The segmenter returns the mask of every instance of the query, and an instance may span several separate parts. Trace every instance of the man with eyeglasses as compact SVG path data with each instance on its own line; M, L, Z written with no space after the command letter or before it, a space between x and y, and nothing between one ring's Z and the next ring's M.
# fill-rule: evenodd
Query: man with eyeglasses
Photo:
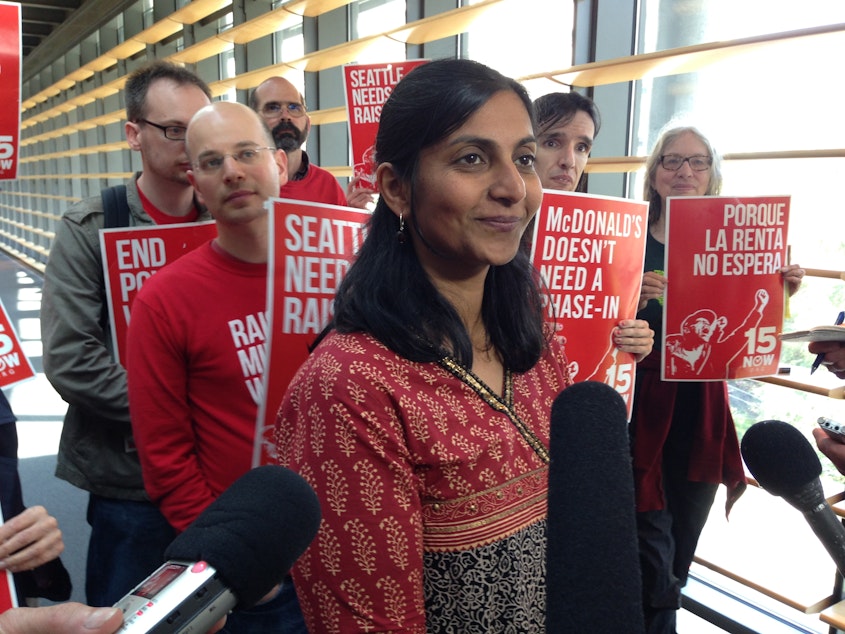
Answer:
M535 168L544 189L552 189L560 191L587 191L581 179L595 138L600 128L601 120L597 105L589 98L575 92L564 93L558 92L544 95L534 100L535 118L534 132L537 139ZM644 320L621 320L613 333L614 338L628 342L617 349L643 357L653 348L653 332ZM615 362L616 343L611 342L610 350L599 369L594 370L593 376L602 376L604 371ZM534 219L526 235L525 241L530 240L534 230Z
M308 137L311 126L311 120L307 113L304 98L292 83L283 77L270 77L252 91L249 98L249 106L258 113L271 130L276 147L285 151L288 158L288 181L282 188L280 196L285 198L360 208L366 208L374 199L370 190L357 186L355 179L351 180L345 194L334 175L309 161L308 155L302 148Z
M188 125L187 146L192 166L189 176L199 197L212 213L217 226L217 237L160 270L143 285L134 302L127 340L127 369L132 420L147 491L176 530L183 530L224 490L251 467L258 410L264 395L261 385L266 349L266 303L269 219L265 201L276 196L287 178L286 153L277 148L259 116L245 105L219 101L200 110ZM230 614L224 632L306 632L292 583L289 578L272 598L255 608Z
M68 404L57 459L56 476L90 493L87 518L91 526L86 577L87 602L94 606L111 606L162 563L165 550L176 534L146 494L131 429L125 369L114 359L98 232L105 224L104 204L100 195L77 202L65 212L57 229L44 277L41 317L44 371L51 384ZM127 119L125 133L130 149L140 152L142 170L126 183L123 204L127 210L129 227L206 220L210 217L197 201L187 175L189 164L184 141L187 123L198 110L210 103L211 94L206 84L192 72L168 62L156 61L129 74L124 89Z
M584 191L581 180L595 138L599 132L601 121L597 106L592 100L575 92L567 93L551 93L540 97L534 101L537 143L535 168L544 188L565 191Z

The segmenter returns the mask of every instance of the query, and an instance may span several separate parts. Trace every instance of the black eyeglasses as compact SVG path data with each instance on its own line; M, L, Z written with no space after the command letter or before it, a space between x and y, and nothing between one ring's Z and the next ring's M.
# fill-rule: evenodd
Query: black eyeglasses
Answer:
M663 168L669 171L676 171L680 169L685 162L689 163L691 169L695 171L704 171L709 169L712 164L712 157L705 155L696 155L685 157L675 154L669 154L660 156L660 163Z
M261 112L263 116L270 118L281 116L285 110L291 118L299 118L305 115L306 112L304 104L293 102L288 102L270 101L261 108Z
M171 125L166 126L154 123L145 119L138 119L138 122L152 126L161 130L166 138L172 140L184 140L186 136L186 132L187 128L185 126Z
M251 165L256 164L262 151L276 151L276 147L249 147L233 153L223 154L211 154L201 156L194 165L196 170L206 173L216 173L222 168L226 157L231 157L236 161L244 165Z

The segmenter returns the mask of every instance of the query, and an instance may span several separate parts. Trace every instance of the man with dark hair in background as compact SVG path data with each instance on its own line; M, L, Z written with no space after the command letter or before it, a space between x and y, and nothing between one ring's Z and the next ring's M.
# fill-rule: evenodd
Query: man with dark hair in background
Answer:
M162 563L165 549L176 534L146 494L131 429L125 371L113 354L99 235L105 224L104 202L100 195L75 203L64 213L54 239L44 278L41 318L44 370L49 381L68 404L57 459L56 475L90 493L87 518L91 526L86 577L87 602L94 606L111 606ZM193 73L169 62L155 61L130 73L124 88L127 114L125 133L130 148L141 153L142 168L116 196L128 217L121 224L130 227L206 220L211 218L197 202L187 175L189 164L184 141L187 124L196 111L210 103L211 95L207 85Z
M535 167L544 188L566 191L587 191L581 180L594 140L600 130L601 120L597 106L592 100L575 92L567 93L551 93L534 100L535 116L535 134L537 138L537 151Z

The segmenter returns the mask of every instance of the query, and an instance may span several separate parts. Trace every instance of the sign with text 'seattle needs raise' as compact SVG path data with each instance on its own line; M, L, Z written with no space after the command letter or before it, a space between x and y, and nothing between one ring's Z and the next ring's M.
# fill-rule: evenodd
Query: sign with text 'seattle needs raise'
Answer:
M0 93L3 97L0 101L0 180L12 180L17 178L18 154L20 132L21 94L21 7L20 3L0 2Z
M345 91L353 162L353 178L357 180L359 186L376 192L374 147L379 124L382 107L392 92L395 85L413 69L429 60L408 60L403 62L372 64L355 64L344 66Z
M307 359L310 347L332 317L334 295L363 241L370 213L365 210L294 200L272 199L268 277L268 297L267 362L264 369L263 381L265 396L259 409L253 459L254 466L275 462L274 432L277 413L288 385L301 364Z

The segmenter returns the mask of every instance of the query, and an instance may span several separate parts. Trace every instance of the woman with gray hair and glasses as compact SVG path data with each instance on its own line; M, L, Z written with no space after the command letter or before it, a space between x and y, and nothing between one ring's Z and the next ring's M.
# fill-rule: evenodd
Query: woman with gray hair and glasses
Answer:
M660 380L661 346L657 346L638 366L632 418L630 428L637 507L637 518L642 572L646 629L648 633L675 633L676 615L692 559L720 483L728 487L726 514L744 491L746 484L736 431L729 406L726 382L669 382ZM666 199L671 196L719 196L722 187L721 159L709 140L695 127L676 127L663 132L647 161L644 197L649 204L648 232L638 318L648 320L658 342L662 340L662 299L667 280L663 273L666 236ZM795 264L780 269L790 294L797 290L805 271Z

